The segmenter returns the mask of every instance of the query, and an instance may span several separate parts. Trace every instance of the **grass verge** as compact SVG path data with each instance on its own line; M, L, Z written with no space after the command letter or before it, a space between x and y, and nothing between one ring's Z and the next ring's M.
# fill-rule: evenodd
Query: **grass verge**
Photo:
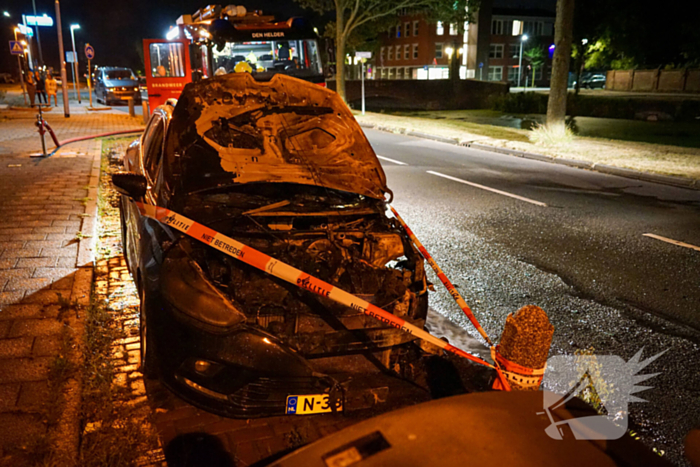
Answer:
M450 138L457 138L461 142L475 142L486 145L548 155L557 158L573 159L598 164L603 164L646 172L700 179L700 148L684 147L609 139L575 136L570 144L545 146L537 145L530 141L531 131L476 123L458 119L456 111L451 112L416 112L399 115L367 112L364 116L354 111L357 120L361 123L375 125L380 128L393 129L402 133L413 131L432 134Z

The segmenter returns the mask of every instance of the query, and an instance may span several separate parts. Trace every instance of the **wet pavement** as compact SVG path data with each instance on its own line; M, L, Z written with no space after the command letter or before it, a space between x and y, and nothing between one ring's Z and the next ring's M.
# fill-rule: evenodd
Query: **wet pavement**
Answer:
M642 373L661 373L644 384L655 388L636 394L649 402L630 404L630 420L643 442L664 452L673 463L682 463L682 440L689 430L700 425L700 375L694 370L699 365L700 321L700 252L642 236L648 232L700 246L700 193L584 171L376 131L366 132L378 155L397 161L381 160L395 196L394 206L462 293L491 337L498 338L507 315L530 303L546 309L555 328L551 356L585 350L601 355L617 355L628 361L642 347L645 358L665 350L670 350ZM474 334L466 318L443 289L432 295L432 307ZM542 206L435 175L435 172L547 204Z

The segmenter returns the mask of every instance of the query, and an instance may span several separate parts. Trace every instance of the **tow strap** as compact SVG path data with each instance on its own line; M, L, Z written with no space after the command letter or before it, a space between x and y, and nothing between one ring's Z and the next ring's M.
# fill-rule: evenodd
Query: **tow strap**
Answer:
M454 346L432 335L420 328L370 303L265 254L257 250L170 210L140 202L135 202L142 215L152 218L212 247L228 255L260 270L318 295L354 309L454 354L496 370L501 383L506 390L511 390L502 372L497 367Z

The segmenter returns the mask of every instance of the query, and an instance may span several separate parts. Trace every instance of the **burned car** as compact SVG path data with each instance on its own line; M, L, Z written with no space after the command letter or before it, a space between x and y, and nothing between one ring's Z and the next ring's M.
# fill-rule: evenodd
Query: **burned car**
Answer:
M336 410L360 378L354 362L361 357L388 368L415 338L356 310L342 306L260 271L150 218L141 215L136 201L169 209L370 302L422 328L427 315L427 284L422 257L395 220L385 215L390 194L382 167L351 112L333 91L282 74L262 83L246 73L226 75L188 84L178 100L156 108L141 138L130 145L124 158L125 172L113 175L113 183L120 193L123 243L129 268L141 296L142 369L147 376L157 376L174 392L199 406L232 417L254 417L289 413L288 398L302 395L321 411Z

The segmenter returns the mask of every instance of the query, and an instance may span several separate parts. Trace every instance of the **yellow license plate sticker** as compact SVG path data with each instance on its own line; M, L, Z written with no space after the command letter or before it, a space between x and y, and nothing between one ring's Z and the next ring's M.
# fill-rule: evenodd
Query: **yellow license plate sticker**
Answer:
M329 395L325 394L319 394L317 395L291 395L287 397L286 414L299 415L323 413L332 412ZM342 403L339 402L336 411L342 411Z

